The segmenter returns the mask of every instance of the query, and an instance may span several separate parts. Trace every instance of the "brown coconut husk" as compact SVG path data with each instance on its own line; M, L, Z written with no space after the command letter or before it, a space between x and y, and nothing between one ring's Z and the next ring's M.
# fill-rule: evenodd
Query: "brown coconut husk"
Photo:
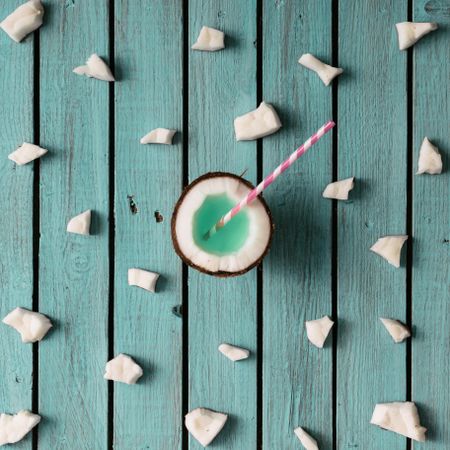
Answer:
M223 278L228 277L233 277L242 275L259 265L267 254L271 246L274 229L274 225L269 207L261 195L258 196L259 201L261 202L269 218L271 226L269 239L264 252L259 258L247 267L239 271L232 272L224 271L210 271L193 263L192 261L183 254L178 243L175 228L176 220L179 208L188 192L197 184L203 180L218 177L227 177L237 179L251 189L255 187L253 184L239 176L231 173L223 172L210 172L201 176L185 187L175 206L171 220L171 232L172 240L175 251L182 260L189 266L205 274Z

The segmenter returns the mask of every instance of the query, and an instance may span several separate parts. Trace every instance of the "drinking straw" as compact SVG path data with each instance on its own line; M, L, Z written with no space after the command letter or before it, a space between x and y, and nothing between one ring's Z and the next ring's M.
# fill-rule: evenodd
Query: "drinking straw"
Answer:
M207 239L213 235L230 221L235 215L239 213L242 208L254 201L259 194L271 184L272 184L275 179L286 170L301 156L336 125L333 121L329 121L323 126L295 151L281 164L245 197L239 202L213 226L205 235L205 239Z

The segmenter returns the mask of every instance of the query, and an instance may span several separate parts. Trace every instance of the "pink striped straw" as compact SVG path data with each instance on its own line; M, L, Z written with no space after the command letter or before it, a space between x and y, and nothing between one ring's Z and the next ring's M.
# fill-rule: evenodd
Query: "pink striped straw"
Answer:
M213 226L205 235L205 239L207 239L213 235L224 226L244 207L254 201L259 194L271 184L272 184L275 179L286 170L301 156L336 125L333 121L328 121L314 134L303 144L296 150L292 154L245 197L238 203Z

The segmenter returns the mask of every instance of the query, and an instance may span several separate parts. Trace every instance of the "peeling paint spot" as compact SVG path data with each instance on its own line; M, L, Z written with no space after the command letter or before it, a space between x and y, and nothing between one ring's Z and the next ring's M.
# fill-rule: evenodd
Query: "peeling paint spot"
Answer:
M443 243L446 244L450 243L450 239L443 239Z
M227 14L223 11L219 10L217 14L217 17L220 19L225 17L226 15Z
M164 218L157 209L154 213L154 216L157 223L159 223L163 222Z
M75 7L75 0L66 0L65 7L66 9Z
M179 318L182 318L182 305L177 305L172 308L172 313Z
M275 3L276 8L279 8L285 5L285 0L276 0Z
M127 195L128 203L129 201L129 206L130 210L133 215L138 213L138 209L136 204L134 201L134 195Z
M432 16L450 17L450 4L448 1L438 0L430 0L425 4L424 9L426 13Z
M15 382L19 384L23 382L21 381L23 381L21 377L17 376L15 378Z
M365 222L365 224L364 224L366 228L370 229L373 228L373 223L371 222Z

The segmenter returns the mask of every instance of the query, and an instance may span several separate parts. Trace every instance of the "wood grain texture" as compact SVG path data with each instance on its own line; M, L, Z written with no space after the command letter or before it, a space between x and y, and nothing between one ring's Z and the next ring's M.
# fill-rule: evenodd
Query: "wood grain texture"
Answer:
M406 344L395 345L378 318L389 317L404 321L406 312L406 273L404 256L401 268L396 269L368 249L380 236L406 234L407 137L406 92L406 53L398 50L395 23L407 20L407 2L394 2L387 0L372 2L357 2L341 0L339 4L339 64L345 71L339 82L338 97L338 178L357 177L350 202L338 204L338 313L339 327L337 347L337 448L344 449L356 447L369 450L384 448L395 450L405 448L405 439L392 433L385 432L369 424L375 403L404 400L406 393Z
M6 33L0 31L0 59L2 63L0 74L0 90L2 94L2 104L0 112L1 157L0 162L0 203L2 211L0 218L0 315L1 319L17 306L32 309L33 279L33 188L34 162L24 166L17 166L6 157L25 141L33 143L33 36L29 36L20 45L11 40ZM0 328L0 412L15 413L22 409L31 409L32 383L32 344L22 344L20 336L15 330L1 323ZM6 0L0 6L1 21L16 8L16 1ZM24 440L14 448L22 450L31 449L31 435Z
M39 429L39 448L46 449L103 449L107 443L107 382L102 378L108 353L107 321L108 317L108 188L108 83L72 74L73 68L84 63L91 53L96 52L104 58L108 53L108 5L106 1L91 2L87 1L67 2L45 1L46 10L45 25L41 30L40 90L41 144L50 151L41 164L40 203L41 222L40 259L40 310L51 318L55 327L39 347L39 408L44 417ZM66 226L69 219L87 209L93 209L92 236L83 236L66 233Z
M206 407L229 414L228 423L213 445L215 449L238 450L255 448L256 438L256 270L235 279L218 279L189 270L189 408ZM221 0L213 2L205 0L189 0L189 47L195 42L202 26L210 26L224 31L226 49L215 53L190 51L189 56L189 177L191 181L203 173L217 170L228 171L239 175L247 169L245 178L256 182L256 142L235 142L233 123L234 118L256 107L256 51L254 44L256 37L256 1L236 2L232 0ZM251 358L234 364L217 351L217 347L223 342L234 344L251 350ZM188 445L192 449L203 448L191 437Z
M263 371L264 449L276 450L297 448L301 445L292 431L298 426L305 427L317 440L321 448L332 448L332 337L329 338L324 349L320 350L311 345L307 339L304 321L332 314L331 287L332 230L331 225L331 201L322 198L322 190L332 179L332 139L330 133L284 174L265 194L274 217L275 231L272 249L264 263L263 282L263 334ZM324 86L318 75L297 64L301 55L310 52L331 64L331 1L323 0L316 2L278 2L264 0L263 43L263 97L265 101L273 103L280 115L283 127L278 133L263 140L264 174L268 174L325 122L332 118L332 89Z
M123 450L148 449L174 450L181 447L182 407L182 320L171 313L172 307L181 303L181 262L173 251L170 235L170 216L182 186L182 82L182 5L179 0L133 1L116 1L115 22L115 45L117 82L115 86L115 165L116 173L115 196L116 225L115 248L115 281L114 352L130 354L143 368L144 375L135 387L118 383L114 384L114 448ZM156 295L127 284L127 272L132 266L160 273ZM173 146L140 144L140 138L157 127L178 129ZM138 211L135 215L131 213L128 197L132 195ZM158 223L155 218L155 211L159 211L165 220Z
M412 398L417 403L422 421L429 430L427 434L431 442L414 444L414 449L430 448L442 450L450 448L450 432L447 419L450 413L449 373L450 367L448 356L450 350L448 325L450 289L450 217L449 196L450 192L449 173L450 137L449 133L450 113L449 79L450 67L450 50L448 36L450 29L450 1L415 1L414 20L422 22L435 21L439 23L439 30L423 38L414 48L414 111L413 158L412 173L416 172L420 146L425 136L438 146L443 158L444 174L434 176L428 175L413 176L413 272L412 281L414 338L412 342Z

